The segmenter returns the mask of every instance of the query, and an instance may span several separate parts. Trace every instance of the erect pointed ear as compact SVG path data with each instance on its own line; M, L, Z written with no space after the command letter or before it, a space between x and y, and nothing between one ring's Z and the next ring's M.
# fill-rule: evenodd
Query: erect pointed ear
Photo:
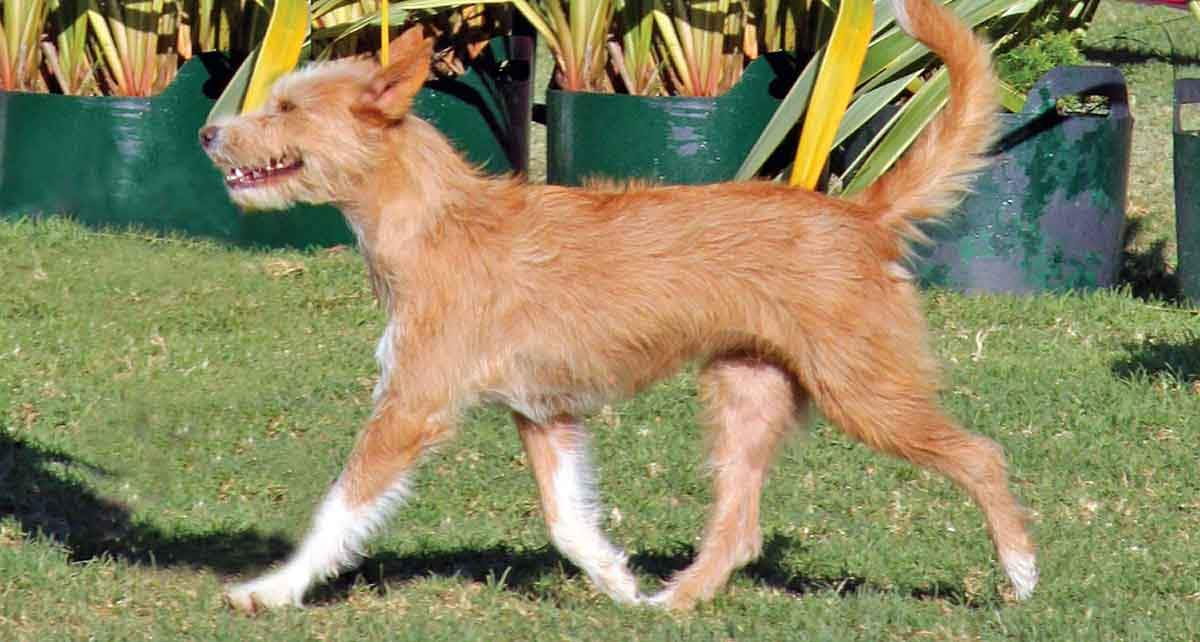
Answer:
M408 29L389 44L389 64L375 71L353 107L355 113L365 118L381 121L385 123L401 119L409 110L413 99L428 77L432 54L432 39L428 38L419 24Z

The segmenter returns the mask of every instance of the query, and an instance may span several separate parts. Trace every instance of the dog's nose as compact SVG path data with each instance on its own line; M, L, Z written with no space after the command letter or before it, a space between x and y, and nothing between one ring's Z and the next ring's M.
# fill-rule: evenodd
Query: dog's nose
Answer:
M199 134L199 138L201 146L206 149L210 148L217 139L219 132L219 128L215 126L207 126L200 129Z

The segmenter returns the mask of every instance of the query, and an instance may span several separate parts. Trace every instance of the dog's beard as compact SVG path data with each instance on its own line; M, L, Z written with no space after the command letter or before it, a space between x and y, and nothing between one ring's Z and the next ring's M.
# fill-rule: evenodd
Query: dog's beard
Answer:
M233 188L227 186L227 191L235 204L244 210L253 211L264 211L284 209L302 201L296 197L295 190L291 189L286 185L271 185L269 186Z
M243 209L252 211L285 209L297 204L325 204L333 201L333 184L324 178L325 174L319 168L306 165L294 173L255 183L250 183L226 180L226 189L234 203Z

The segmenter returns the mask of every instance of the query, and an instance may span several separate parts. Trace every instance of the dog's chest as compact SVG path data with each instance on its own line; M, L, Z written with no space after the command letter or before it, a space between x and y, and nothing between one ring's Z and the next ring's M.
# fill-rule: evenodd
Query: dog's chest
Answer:
M389 319L382 335L377 345L375 355L380 371L380 375L373 392L373 401L377 402L387 388L389 379L392 371L395 366L395 341L398 328L395 319Z

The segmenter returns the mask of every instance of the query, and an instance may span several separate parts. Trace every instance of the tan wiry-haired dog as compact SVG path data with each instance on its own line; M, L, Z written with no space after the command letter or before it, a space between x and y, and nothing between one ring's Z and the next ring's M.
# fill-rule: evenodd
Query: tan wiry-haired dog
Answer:
M355 563L363 544L407 493L413 467L427 450L450 437L463 409L484 402L510 407L538 486L550 536L558 549L616 601L684 608L713 595L733 571L760 553L759 495L774 452L812 404L843 430L872 447L936 471L962 486L982 509L999 558L1019 599L1029 596L1037 580L1034 548L1008 484L1002 450L990 440L964 431L938 408L935 360L929 351L917 293L902 263L917 220L938 216L954 202L994 137L994 82L987 48L954 15L932 0L896 0L901 25L948 63L951 102L900 164L861 195L844 200L764 182L684 187L566 188L484 177L460 158L434 128L408 111L429 70L429 45L414 31L393 42L391 66L357 59L316 65L281 79L264 109L201 131L202 144L223 172L233 199L247 207L281 207L297 202L337 204L356 233L374 288L390 318L376 351L382 370L371 417L300 547L282 567L229 591L231 605L244 610L300 603L308 588ZM702 364L700 383L711 447L715 504L694 562L652 598L641 595L625 555L602 534L581 414L639 391L695 359Z

